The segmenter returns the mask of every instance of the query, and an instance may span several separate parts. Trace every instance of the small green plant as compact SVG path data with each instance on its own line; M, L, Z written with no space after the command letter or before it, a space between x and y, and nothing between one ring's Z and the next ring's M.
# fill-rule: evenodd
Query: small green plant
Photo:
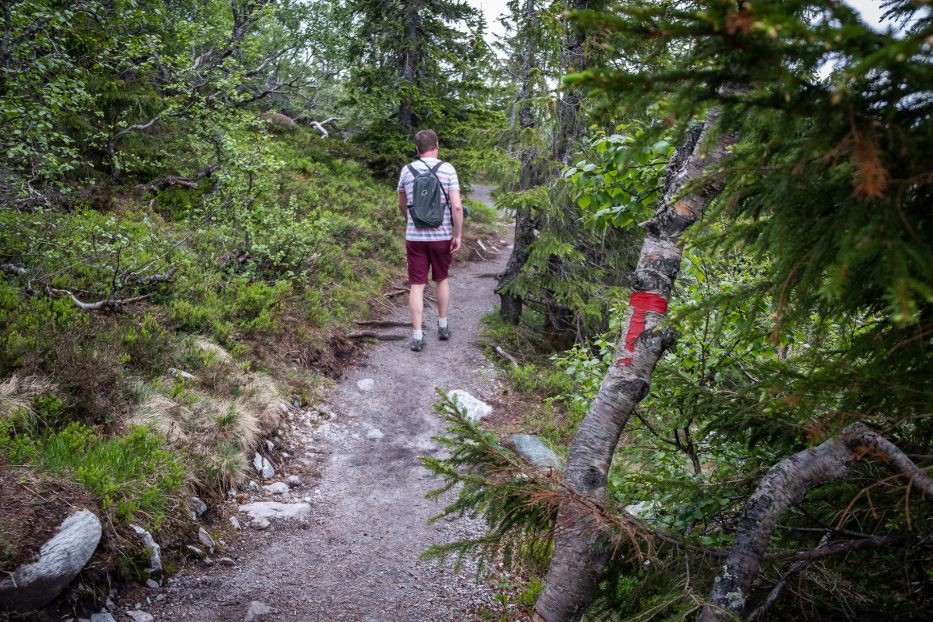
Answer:
M159 528L172 506L172 499L178 495L185 480L185 470L173 455L164 448L162 438L144 426L131 427L125 436L101 437L96 430L77 422L70 423L61 430L36 437L17 434L5 417L0 423L0 460L12 464L32 464L40 470L73 479L79 483L99 500L102 508L122 522L142 520L155 529Z

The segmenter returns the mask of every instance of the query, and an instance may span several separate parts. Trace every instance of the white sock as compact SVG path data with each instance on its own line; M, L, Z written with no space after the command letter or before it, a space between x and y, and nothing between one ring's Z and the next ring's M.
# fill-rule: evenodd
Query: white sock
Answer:
M419 340L423 339L423 331L421 330L413 330L413 339L415 340Z
M440 318L439 316L438 321L438 326L441 328L446 328L448 325L448 321L446 317Z

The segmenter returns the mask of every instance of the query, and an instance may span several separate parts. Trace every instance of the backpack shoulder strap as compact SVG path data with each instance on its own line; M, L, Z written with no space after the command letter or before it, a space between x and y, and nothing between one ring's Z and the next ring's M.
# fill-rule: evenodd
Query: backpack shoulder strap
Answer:
M416 177L420 174L418 170L414 168L412 164L410 162L407 166L408 168L411 172L414 177Z
M439 187L444 196L449 209L451 210L451 216L452 214L452 208L449 196L444 187L444 185L437 176L437 172L444 163L443 161L439 161L433 168L429 168L430 172L436 179Z

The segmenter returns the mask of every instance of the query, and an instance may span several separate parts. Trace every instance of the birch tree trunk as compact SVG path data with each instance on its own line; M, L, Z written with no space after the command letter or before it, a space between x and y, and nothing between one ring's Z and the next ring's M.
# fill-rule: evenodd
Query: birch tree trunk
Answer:
M692 128L670 162L660 202L653 217L643 225L646 233L633 279L633 291L624 326L624 337L616 349L615 359L577 432L569 452L565 475L566 482L576 494L599 505L605 502L607 477L619 438L634 408L648 393L651 375L658 360L674 339L670 332L655 330L664 313L680 266L682 249L678 242L682 233L699 218L718 188L710 186L683 192L685 185L695 181L722 162L734 137L722 134L713 140L719 110L713 110L702 125ZM547 622L563 622L579 620L595 595L600 577L610 554L606 532L582 502L566 498L559 507L554 550L543 590L535 606L536 613Z

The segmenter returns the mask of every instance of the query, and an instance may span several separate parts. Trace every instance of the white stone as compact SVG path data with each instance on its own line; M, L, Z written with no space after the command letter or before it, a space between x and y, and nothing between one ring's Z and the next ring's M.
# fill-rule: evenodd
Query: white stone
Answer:
M480 400L461 388L447 392L447 397L457 404L465 413L466 418L472 421L478 421L492 413L492 406Z
M109 612L103 611L102 612L93 614L91 615L90 622L116 622L112 615Z
M160 584L156 581L152 579L147 579L146 582L147 587L151 589L158 589L160 588Z
M140 610L127 611L127 615L135 622L153 622L154 618L151 614Z
M173 375L179 378L186 380L195 380L196 376L188 372L179 369L173 368L169 368L169 372Z
M277 482L263 486L265 491L271 494L278 495L285 494L289 491L289 487L287 483L281 482Z
M301 480L299 476L295 475L290 475L287 479L287 481L288 485L293 486L297 486L301 485Z
M211 551L213 551L215 545L214 541L212 537L203 527L199 527L198 532L198 541Z
M0 583L0 609L17 610L28 610L41 608L58 596L90 560L101 538L102 530L100 521L94 513L84 509L69 516L61 523L56 534L41 547L38 559L34 562L22 565Z
M311 506L307 503L256 502L240 506L239 511L247 513L253 520L263 518L269 519L274 518L280 518L289 519L310 516Z
M185 545L185 549L199 558L203 558L207 555L201 549L195 546L191 545Z
M250 526L258 530L263 530L269 527L271 523L269 519L264 517L259 517L261 518L256 518L250 521Z
M265 443L268 451L271 452L273 451L275 447L274 443L270 440L266 440Z
M257 472L261 475L263 479L269 479L273 477L275 473L274 469L271 463L257 451L254 457L254 466Z
M162 572L162 568L160 551L160 547L154 540L150 533L143 528L137 525L130 525L131 529L138 534L144 545L149 548L150 552L149 559L149 565L144 571L149 574L157 574Z
M230 516L229 521L231 525L234 529L239 531L242 527L240 522L237 518L236 516Z
M384 438L385 434L377 428L370 428L366 435L366 438L372 440L376 440Z
M370 378L366 378L357 381L357 387L362 391L366 392L370 392L374 390L375 380Z
M196 496L191 497L191 505L197 517L201 517L207 510L207 506L203 500Z
M272 613L272 609L267 605L260 601L251 601L242 622L258 622L264 619L268 615Z

